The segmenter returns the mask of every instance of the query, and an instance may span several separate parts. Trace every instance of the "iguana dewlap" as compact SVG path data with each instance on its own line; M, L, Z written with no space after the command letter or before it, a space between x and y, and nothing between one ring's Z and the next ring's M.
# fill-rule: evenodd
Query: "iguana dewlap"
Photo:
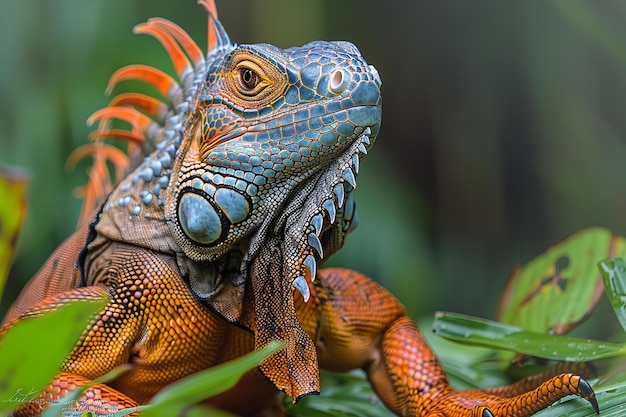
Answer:
M26 403L16 415L32 415L42 411L44 404L124 363L132 369L107 385L93 385L76 407L99 406L101 413L146 403L163 387L184 377L242 355L277 339L286 347L269 358L228 393L207 401L243 415L281 415L275 393L282 390L295 399L319 391L319 366L333 370L364 369L378 395L389 408L401 416L528 416L570 393L587 399L598 410L594 394L587 381L574 374L544 375L490 391L453 391L432 351L396 299L370 279L352 270L317 268L318 263L339 249L356 223L353 193L361 160L377 136L381 121L381 80L375 68L367 64L355 46L347 42L317 42L283 50L269 44L234 45L218 20L213 2L202 2L209 13L208 53L204 54L182 29L165 19L152 19L136 28L137 32L151 34L163 44L173 61L177 79L149 66L133 65L114 73L109 88L126 79L140 79L152 85L166 98L165 103L137 92L117 95L108 107L95 113L89 122L99 122L95 143L80 149L79 154L94 154L91 182L85 190L86 205L95 207L95 215L60 246L21 294L8 313L0 335L17 321L54 309L70 300L107 296L108 304L94 317L39 402ZM129 140L129 158L102 142L106 136ZM114 187L106 171L107 158L125 175ZM129 122L129 130L112 127L113 118Z

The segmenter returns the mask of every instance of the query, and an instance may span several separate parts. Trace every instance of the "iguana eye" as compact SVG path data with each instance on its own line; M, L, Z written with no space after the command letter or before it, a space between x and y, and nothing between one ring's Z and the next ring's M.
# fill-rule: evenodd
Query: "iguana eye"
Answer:
M227 76L224 78L226 89L225 93L233 103L244 108L254 107L259 108L270 103L282 94L287 84L287 77L285 73L281 71L277 65L271 61L247 50L244 48L234 52L227 71Z
M259 83L259 76L252 70L248 68L241 68L239 71L239 81L241 86L243 90L252 91Z
M269 85L269 81L261 67L252 61L244 60L237 64L234 70L233 76L236 80L236 86L239 93L244 96L251 97L257 96Z

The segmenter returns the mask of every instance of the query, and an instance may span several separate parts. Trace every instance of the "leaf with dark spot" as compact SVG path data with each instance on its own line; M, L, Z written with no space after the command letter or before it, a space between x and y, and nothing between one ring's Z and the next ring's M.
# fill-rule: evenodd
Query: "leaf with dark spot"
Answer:
M499 303L496 319L502 322L518 326L530 331L554 334L563 334L579 324L587 318L603 292L602 280L597 267L597 262L619 251L625 244L624 238L612 234L609 230L602 228L588 228L574 234L551 247L543 253L523 266L517 268L512 272Z

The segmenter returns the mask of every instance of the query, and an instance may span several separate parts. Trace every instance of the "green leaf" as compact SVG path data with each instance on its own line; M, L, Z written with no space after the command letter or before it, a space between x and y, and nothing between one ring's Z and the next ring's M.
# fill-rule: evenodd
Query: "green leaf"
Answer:
M555 245L522 267L513 270L499 303L496 319L501 322L519 326L525 329L542 333L563 334L586 319L602 294L603 290L601 277L597 269L597 261L615 254L617 250L625 245L624 238L612 234L607 228L588 228L576 233Z
M20 405L21 401L29 401L36 397L52 379L64 360L79 338L90 318L106 304L107 298L75 301L39 316L20 320L11 327L0 341L0 408L0 412L6 412Z
M197 405L190 408L186 408L184 416L187 417L236 417L236 416L228 412L221 410L202 405Z
M534 356L562 361L587 361L617 356L626 354L626 344L615 343L576 338L526 331L521 328L489 320L451 313L438 312L435 317L433 329L439 335L447 338L465 343L497 349L503 349Z
M266 358L281 348L282 344L278 342L271 342L265 347L242 357L195 374L181 380L161 390L152 400L148 409L143 413L142 417L169 415L178 415L182 410L203 400L216 395L233 387L244 373L257 366Z
M623 258L613 257L599 262L598 266L602 274L606 293L610 301L616 315L623 329L626 331L626 266Z
M26 199L27 175L23 172L19 170L0 166L0 273L0 298L2 298L2 293L12 260L18 235L26 213Z

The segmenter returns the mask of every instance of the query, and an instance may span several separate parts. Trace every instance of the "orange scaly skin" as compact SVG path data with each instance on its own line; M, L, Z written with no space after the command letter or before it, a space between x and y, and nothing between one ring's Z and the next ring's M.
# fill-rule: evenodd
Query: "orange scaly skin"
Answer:
M40 397L17 410L15 416L33 416L75 387L82 386L124 364L131 369L106 385L95 384L70 408L76 411L91 410L103 415L148 402L162 388L187 376L245 354L276 339L286 346L244 377L234 389L206 402L245 416L283 415L275 396L281 389L294 399L319 391L318 367L341 371L362 367L382 401L399 416L448 417L528 416L571 394L587 399L597 411L595 396L587 381L571 373L546 374L492 390L453 391L431 349L396 299L370 279L352 270L316 268L318 263L339 249L355 224L353 192L360 161L379 132L381 112L380 79L375 69L367 64L353 45L345 42L311 44L285 50L266 45L233 45L220 25L213 2L201 1L209 13L209 43L206 57L181 28L163 19L152 19L135 30L152 35L162 43L172 59L178 80L152 68L134 64L113 74L108 90L124 79L135 78L153 85L166 99L166 104L138 93L123 93L89 119L100 124L93 136L95 143L80 149L73 159L93 152L94 164L84 198L91 219L64 242L27 286L5 318L0 337L16 322L55 309L71 300L107 296L108 304L91 320L59 372ZM128 156L104 143L105 136L129 140ZM114 186L106 168L106 159L114 162L118 184ZM111 118L128 122L130 129L110 129Z

